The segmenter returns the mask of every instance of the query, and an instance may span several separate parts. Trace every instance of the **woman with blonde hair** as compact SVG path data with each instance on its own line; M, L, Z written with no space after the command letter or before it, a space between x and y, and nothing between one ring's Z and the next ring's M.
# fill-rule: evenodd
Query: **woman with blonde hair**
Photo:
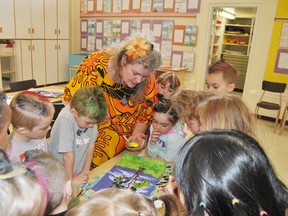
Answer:
M153 110L145 101L155 101L157 92L154 73L161 65L161 53L155 49L152 41L145 34L138 33L132 38L128 38L123 41L120 48L116 48L109 50L103 50L93 53L85 58L82 62L77 72L65 88L64 97L64 101L68 102L77 90L85 86L100 86L103 90L105 98L109 108L109 119L104 123L98 125L99 136L95 142L95 149L91 167L96 167L118 154L126 147L126 141L123 134L131 141L136 141L139 145L139 150L146 146L145 133L153 118Z

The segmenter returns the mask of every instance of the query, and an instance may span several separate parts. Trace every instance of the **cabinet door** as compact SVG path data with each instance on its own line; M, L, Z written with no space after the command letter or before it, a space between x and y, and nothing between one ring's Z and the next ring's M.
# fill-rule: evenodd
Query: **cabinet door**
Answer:
M69 0L58 0L58 39L69 39Z
M37 85L44 85L46 84L45 73L46 75L45 64L45 51L44 40L32 40L32 59L33 77L37 83Z
M32 34L32 38L44 39L44 4L43 0L31 0L31 18Z
M0 13L0 39L6 39L15 38L15 34L14 15L14 1L12 0L1 0Z
M47 1L47 0L45 2L45 38L48 39L57 39L58 30L57 23L57 0L51 0Z
M58 48L57 41L58 40L47 40L45 41L46 47L46 76L47 84L56 83L58 82L58 78L57 53Z
M32 51L32 47L31 40L21 40L21 54L22 72L22 76L23 80L33 79L32 70L32 57L31 55Z
M15 16L16 34L16 38L20 39L27 38L31 38L32 29L31 24L30 2L30 1L31 0L15 0Z
M43 0L15 0L15 8L16 38L22 39L41 38L43 39L44 35L44 5Z
M69 40L58 40L58 82L65 82L69 80L69 65Z

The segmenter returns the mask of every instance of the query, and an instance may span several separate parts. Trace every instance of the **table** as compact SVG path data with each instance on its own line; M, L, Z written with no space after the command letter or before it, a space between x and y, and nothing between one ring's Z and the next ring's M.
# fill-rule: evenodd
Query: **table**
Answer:
M36 88L28 89L32 91L35 90L39 90L55 92L59 92L64 93L64 87L62 86L53 85L51 86L47 86ZM20 92L8 92L10 93L6 93L7 97L8 97L7 102L9 104L13 97L18 93ZM59 98L50 98L51 103L62 102L62 97L57 97Z

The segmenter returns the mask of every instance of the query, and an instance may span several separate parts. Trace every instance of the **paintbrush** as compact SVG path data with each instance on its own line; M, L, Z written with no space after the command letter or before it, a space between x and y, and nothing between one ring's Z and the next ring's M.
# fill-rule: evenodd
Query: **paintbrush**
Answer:
M128 139L124 134L120 128L119 128L117 124L116 126L116 123L112 120L110 116L108 116L108 117L115 128L119 133L125 140L128 144L128 147L130 145L130 141Z

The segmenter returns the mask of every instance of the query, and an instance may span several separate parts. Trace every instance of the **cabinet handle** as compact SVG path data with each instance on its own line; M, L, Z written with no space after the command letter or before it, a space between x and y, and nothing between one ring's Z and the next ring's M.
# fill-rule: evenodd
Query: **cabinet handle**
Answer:
M61 46L59 44L58 47L59 51L61 48Z
M31 29L29 27L28 29L28 33L30 34L31 33Z
M57 29L55 29L54 32L57 36Z
M33 44L32 46L32 50L35 50L35 48Z
M55 50L57 50L57 45L55 45Z
M34 34L34 28L32 28L32 34Z
M58 33L60 36L60 30L59 28Z
M30 51L31 50L31 46L29 44L28 46L28 50Z

